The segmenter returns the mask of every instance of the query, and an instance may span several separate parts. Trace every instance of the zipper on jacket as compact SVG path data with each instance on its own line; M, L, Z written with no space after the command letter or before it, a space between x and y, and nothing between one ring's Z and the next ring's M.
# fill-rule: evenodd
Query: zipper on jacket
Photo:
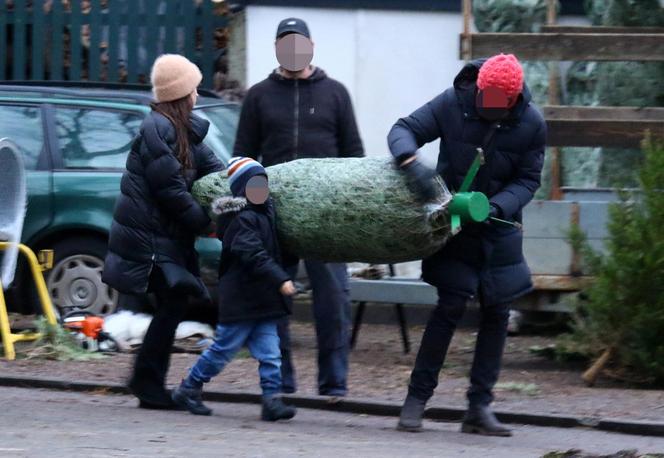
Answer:
M297 159L298 155L299 137L299 84L298 79L295 79L294 85L295 89L294 98L294 128L293 132L294 138L294 154L293 159Z

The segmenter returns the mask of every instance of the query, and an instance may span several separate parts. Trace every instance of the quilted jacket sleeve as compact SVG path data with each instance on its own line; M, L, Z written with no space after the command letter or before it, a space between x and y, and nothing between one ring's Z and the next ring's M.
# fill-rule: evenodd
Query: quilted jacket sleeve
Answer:
M408 116L400 119L394 124L388 135L388 145L391 152L397 162L401 162L411 156L415 154L420 147L441 137L441 133L439 117L443 112L444 108L444 100L445 94L443 93L416 110Z

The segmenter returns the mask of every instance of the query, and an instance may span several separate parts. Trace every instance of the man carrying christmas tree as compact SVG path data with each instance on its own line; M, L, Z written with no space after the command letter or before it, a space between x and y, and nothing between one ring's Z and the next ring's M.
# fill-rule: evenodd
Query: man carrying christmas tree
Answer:
M261 161L265 167L301 158L344 157L362 157L364 153L349 95L345 87L339 82L328 77L322 69L310 65L313 55L313 44L307 24L297 17L282 20L277 29L275 48L280 66L264 80L249 89L241 113L234 150L235 156L248 156ZM313 310L316 323L319 374L318 379L319 395L344 396L347 391L346 381L348 368L350 314L350 300L346 265L304 260L313 291ZM292 393L297 389L291 359L288 323L284 318L279 327L282 356L283 392Z

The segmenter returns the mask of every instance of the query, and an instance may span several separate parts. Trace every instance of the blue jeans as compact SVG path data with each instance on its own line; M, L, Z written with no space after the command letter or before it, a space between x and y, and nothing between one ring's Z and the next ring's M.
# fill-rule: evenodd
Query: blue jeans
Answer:
M185 383L190 386L199 387L221 372L241 348L246 345L251 354L259 363L259 369L260 383L263 394L267 396L276 394L281 392L281 358L276 320L255 320L226 324L219 324L216 329L214 343L207 349L203 353L195 364L190 370L189 375Z
M305 265L313 292L313 311L317 336L318 356L318 390L320 395L344 396L347 391L348 360L350 348L349 344L351 320L351 308L348 278L345 264L305 260ZM291 362L290 335L287 317L279 321L279 336L281 340L283 391L291 394L296 391L295 372ZM294 277L296 272L288 272Z

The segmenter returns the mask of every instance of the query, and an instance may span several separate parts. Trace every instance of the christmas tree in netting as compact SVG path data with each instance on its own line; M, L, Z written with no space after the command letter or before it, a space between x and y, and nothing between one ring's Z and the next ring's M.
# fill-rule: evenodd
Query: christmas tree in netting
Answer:
M436 178L437 198L427 203L420 202L408 188L403 174L395 168L390 160L370 158L331 158L327 159L302 159L267 168L271 195L274 200L277 214L277 230L282 248L298 257L333 262L395 263L421 259L434 253L441 248L452 234L447 207L452 197L441 178ZM206 176L194 184L193 194L207 210L216 198L231 195L225 171Z

